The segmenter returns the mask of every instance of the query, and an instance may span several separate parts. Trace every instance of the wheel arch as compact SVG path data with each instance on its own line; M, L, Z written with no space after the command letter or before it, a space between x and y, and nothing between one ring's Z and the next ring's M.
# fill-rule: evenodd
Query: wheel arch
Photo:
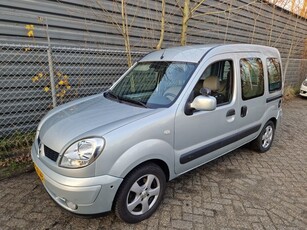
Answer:
M151 159L146 161L145 161L141 163L132 169L126 176L132 171L136 168L139 167L143 166L144 165L152 163L155 164L160 167L163 171L165 175L166 179L166 181L169 181L170 175L170 171L168 165L163 160L159 159Z
M264 123L258 135L250 144L251 144L251 148L258 152L262 153L268 151L272 145L275 134L276 127L277 123L277 119L274 117L272 117ZM272 127L273 126L274 126L272 130L272 136L270 137L265 137L265 139L263 139L264 135L264 132L267 132L266 129L267 128L270 123ZM268 146L262 146L264 145L263 141L267 142L266 138L270 138Z
M168 182L170 177L170 171L168 166L167 163L160 159L149 159L139 164L132 169L126 174L116 192L114 198L112 202L112 210L114 210L117 198L122 186L124 181L125 181L125 178L131 174L135 169L145 166L145 165L154 164L161 168L164 173L166 178L166 182Z
M273 117L269 119L265 124L269 121L272 121L274 125L274 129L276 129L277 123L277 119L274 117Z
M117 177L124 178L133 170L141 165L151 162L159 166L163 171L168 180L172 180L176 176L173 169L174 165L174 151L171 145L165 141L152 139L154 140L147 140L139 143L135 145L128 149L118 157L112 166L109 170L108 174Z

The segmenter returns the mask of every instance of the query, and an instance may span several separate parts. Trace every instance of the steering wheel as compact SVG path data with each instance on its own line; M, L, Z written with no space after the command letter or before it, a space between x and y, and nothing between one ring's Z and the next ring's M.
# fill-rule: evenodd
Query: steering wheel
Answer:
M171 101L172 101L178 96L175 94L170 92L166 92L163 96L167 98Z

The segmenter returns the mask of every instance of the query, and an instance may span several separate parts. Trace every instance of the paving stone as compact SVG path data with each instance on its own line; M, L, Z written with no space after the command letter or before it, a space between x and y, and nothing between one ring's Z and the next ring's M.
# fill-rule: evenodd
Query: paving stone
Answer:
M251 215L253 215L266 216L267 214L265 210L250 208L246 208L247 213Z
M23 228L29 225L29 221L28 223L25 219L11 218L6 224L8 227L13 228Z
M168 211L162 211L160 217L160 225L164 226L168 226L170 225L171 217L170 212Z
M261 224L257 223L252 223L252 226L254 230L264 230L264 228Z
M276 229L276 228L273 223L269 217L260 217L260 219L264 228L267 229L272 229L272 230Z
M180 206L173 206L171 213L172 220L173 219L181 219L182 217L182 207Z
M133 230L154 229L253 229L257 230L268 229L299 229L303 230L307 229L307 158L306 152L307 146L306 139L307 121L307 100L297 98L283 106L283 116L282 123L276 134L274 142L270 151L260 154L249 149L245 146L194 170L168 183L164 200L154 215L150 218L140 223L133 225L121 222L112 212L99 217L86 219L70 214L63 210L52 201L34 172L25 174L12 178L0 181L0 229L96 229L129 229Z
M193 227L193 226L192 222L181 220L173 220L172 223L172 227L176 228L177 229L192 229Z

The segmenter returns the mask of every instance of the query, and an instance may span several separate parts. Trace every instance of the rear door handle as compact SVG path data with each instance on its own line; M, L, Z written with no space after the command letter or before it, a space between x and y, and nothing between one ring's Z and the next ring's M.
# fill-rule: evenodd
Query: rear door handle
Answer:
M245 117L247 113L247 106L242 106L241 109L241 117Z
M235 110L233 109L229 109L231 110L227 111L226 117L229 117L235 115Z

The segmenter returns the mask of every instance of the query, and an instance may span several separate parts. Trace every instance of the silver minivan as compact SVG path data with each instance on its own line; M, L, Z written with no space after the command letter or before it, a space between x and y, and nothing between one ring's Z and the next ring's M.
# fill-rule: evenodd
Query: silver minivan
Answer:
M50 196L63 208L77 214L94 214L114 210L117 216L126 222L134 223L144 220L153 214L161 202L166 188L166 182L173 179L186 172L215 159L249 142L254 149L260 152L265 152L271 147L275 130L279 123L281 115L281 103L283 84L280 55L277 49L271 47L243 44L209 45L186 46L161 50L150 53L136 63L108 90L100 94L84 98L59 106L48 113L39 124L31 155L38 175Z

